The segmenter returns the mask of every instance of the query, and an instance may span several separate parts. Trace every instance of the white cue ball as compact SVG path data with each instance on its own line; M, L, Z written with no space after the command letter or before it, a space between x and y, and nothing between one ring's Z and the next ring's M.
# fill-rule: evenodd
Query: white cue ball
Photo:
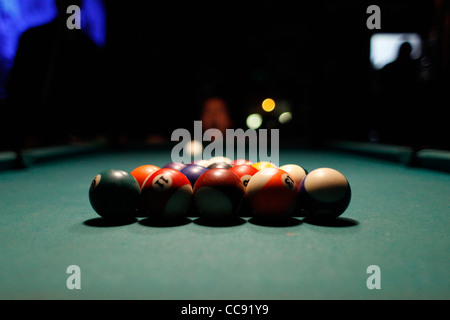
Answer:
M327 168L320 168L310 172L302 181L300 189L300 196L301 204L309 215L316 218L327 219L335 218L342 214L347 208L350 202L351 196L351 190L349 182L344 175L335 169Z

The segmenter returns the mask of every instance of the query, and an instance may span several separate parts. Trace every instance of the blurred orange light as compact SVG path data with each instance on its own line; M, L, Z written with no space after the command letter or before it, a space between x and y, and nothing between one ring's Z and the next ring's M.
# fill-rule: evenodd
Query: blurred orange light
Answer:
M266 99L265 99L262 104L262 107L264 111L269 112L273 111L275 109L275 105L276 105L274 100L270 98Z

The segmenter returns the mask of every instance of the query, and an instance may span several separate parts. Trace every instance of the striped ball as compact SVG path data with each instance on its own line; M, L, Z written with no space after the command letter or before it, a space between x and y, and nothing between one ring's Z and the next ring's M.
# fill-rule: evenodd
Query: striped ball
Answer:
M296 200L298 192L298 188L294 179L286 172L278 168L265 168L254 174L248 183L247 188L247 200L255 216L259 218L282 218L288 216L293 210Z
M149 217L168 218L179 218L184 216L190 206L193 190L190 182L186 176L180 172L176 170L168 168L163 168L155 172L144 182L141 193L143 207L147 210Z

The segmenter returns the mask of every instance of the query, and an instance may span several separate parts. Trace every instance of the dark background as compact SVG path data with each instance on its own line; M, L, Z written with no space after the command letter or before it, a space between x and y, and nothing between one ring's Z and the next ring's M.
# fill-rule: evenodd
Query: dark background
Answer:
M104 135L114 140L125 136L129 139L145 140L154 135L170 140L170 133L177 128L193 129L193 120L199 120L203 103L209 97L219 96L226 101L236 128L246 128L245 119L266 97L289 101L294 119L283 127L266 118L263 127L279 127L282 139L304 141L310 146L318 146L328 138L399 144L420 147L449 148L449 134L447 117L449 78L450 1L347 1L300 1L213 1L187 2L105 1L107 20L107 35L105 48L95 48L86 43L74 45L79 51L68 50L60 60L61 76L51 80L59 86L47 105L37 101L45 76L29 76L46 73L36 50L28 47L28 65L14 74L8 98L1 102L3 122L1 145L3 149L72 142ZM374 32L413 32L421 35L424 45L423 54L427 59L427 78L412 86L404 84L401 93L396 89L387 94L378 92L380 77L372 68L369 60L370 38ZM366 9L371 3L381 7L381 30L368 30ZM33 46L45 47L45 40L40 36ZM41 55L47 57L50 51L42 50Z

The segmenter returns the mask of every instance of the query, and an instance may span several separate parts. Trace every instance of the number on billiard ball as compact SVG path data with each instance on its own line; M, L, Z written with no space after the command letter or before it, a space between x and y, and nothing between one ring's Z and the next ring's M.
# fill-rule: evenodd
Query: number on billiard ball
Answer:
M142 188L142 192L141 196L143 209L144 208L150 217L153 217L169 219L174 219L183 217L187 211L191 203L192 191L191 183L185 175L179 171L168 168L163 168L156 171L147 179Z
M140 195L140 188L138 183L134 177L129 173L122 170L110 169L102 172L94 178L90 186L89 193L89 198L92 208L102 217L110 219L125 219L133 217L134 214L137 208Z
M253 175L247 186L247 200L256 218L273 219L284 218L292 211L296 202L297 194L298 194L296 182L283 170L276 168L264 168Z
M154 172L160 169L159 167L152 165L143 165L136 168L132 171L131 170L131 175L133 175L139 184L139 185L142 189L142 186L146 179Z
M236 165L228 170L233 171L240 179L244 185L246 187L247 187L248 183L255 173L256 174L259 170L250 165L246 164L242 164L240 165Z
M307 174L306 170L300 166L295 164L288 164L280 167L280 169L281 169L288 173L296 183L297 187L300 188L301 183Z

